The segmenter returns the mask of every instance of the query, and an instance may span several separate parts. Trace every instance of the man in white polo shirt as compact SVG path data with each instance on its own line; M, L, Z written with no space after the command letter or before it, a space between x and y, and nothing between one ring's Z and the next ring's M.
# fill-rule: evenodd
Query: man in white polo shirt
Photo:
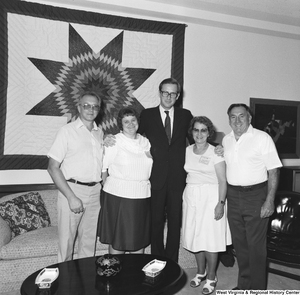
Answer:
M95 92L86 92L80 97L78 108L79 116L76 121L65 125L59 130L54 142L48 154L49 160L48 171L59 191L57 204L58 210L58 233L59 239L58 262L70 260L73 258L73 248L76 235L78 239L78 258L93 256L95 252L97 223L100 209L100 201L101 177L103 150L103 131L94 121L98 114L101 108L101 99Z
M223 138L224 153L227 169L227 175L228 187L227 191L228 209L228 219L231 231L233 243L239 268L238 281L238 286L234 289L249 290L247 289L262 290L266 289L266 263L267 259L266 238L269 217L274 213L274 200L276 191L278 184L278 178L279 172L278 168L282 166L272 139L268 134L252 127L251 122L252 117L249 107L244 104L239 103L230 105L227 112L232 132Z

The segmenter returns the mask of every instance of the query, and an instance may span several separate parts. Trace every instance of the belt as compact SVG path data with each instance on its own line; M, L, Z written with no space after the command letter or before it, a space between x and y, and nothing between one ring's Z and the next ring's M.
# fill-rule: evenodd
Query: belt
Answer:
M69 182L81 185L90 186L94 186L99 183L101 182L81 182L74 179L68 179L70 180L66 180Z
M259 189L267 185L267 181L257 184L248 186L237 186L228 184L228 188L229 187L235 190L243 192L252 191Z

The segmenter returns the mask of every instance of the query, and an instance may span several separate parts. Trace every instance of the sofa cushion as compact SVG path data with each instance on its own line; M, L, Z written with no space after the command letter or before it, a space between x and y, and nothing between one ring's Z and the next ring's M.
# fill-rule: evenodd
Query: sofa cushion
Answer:
M31 192L17 197L11 200L4 202L0 204L0 215L8 224L12 232L12 237L31 231L38 228L47 227L51 225L50 219L43 200L38 192Z
M7 223L0 217L0 249L5 245L10 242L12 233Z
M57 255L58 251L58 231L57 226L50 226L50 227L38 229L33 231L28 232L18 236L13 239L7 244L2 247L0 251L0 259L6 260L11 259L15 260L18 259L33 257L42 257L46 256ZM102 244L97 239L96 250L96 254L103 255L104 250L106 253L108 250L108 245ZM75 257L73 258L77 257L78 244L76 240L74 251Z
M40 257L53 255L57 255L58 249L58 238L57 227L50 227L38 229L33 231L28 232L18 236L13 239L7 244L1 248L0 255L0 259L13 259L13 260L32 257Z

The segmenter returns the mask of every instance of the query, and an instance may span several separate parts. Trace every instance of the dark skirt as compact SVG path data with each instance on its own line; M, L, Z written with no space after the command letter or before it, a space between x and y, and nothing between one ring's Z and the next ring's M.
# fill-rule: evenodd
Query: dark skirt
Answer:
M142 199L131 199L119 197L102 191L101 198L101 206L98 223L98 233L101 243L112 245L113 249L121 251L136 251L146 247L150 244L150 198Z

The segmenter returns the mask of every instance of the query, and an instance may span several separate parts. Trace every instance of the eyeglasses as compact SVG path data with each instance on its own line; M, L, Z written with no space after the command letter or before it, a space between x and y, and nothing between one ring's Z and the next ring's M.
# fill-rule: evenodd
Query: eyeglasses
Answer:
M206 128L199 129L195 128L193 128L192 131L195 132L208 133L208 129Z
M172 92L170 93L166 91L160 91L163 97L169 97L173 99L177 97L178 93L176 92Z
M83 104L79 104L83 107L84 110L90 110L92 109L94 111L98 111L100 110L100 106L98 105L93 105L85 103L86 104L81 105Z

